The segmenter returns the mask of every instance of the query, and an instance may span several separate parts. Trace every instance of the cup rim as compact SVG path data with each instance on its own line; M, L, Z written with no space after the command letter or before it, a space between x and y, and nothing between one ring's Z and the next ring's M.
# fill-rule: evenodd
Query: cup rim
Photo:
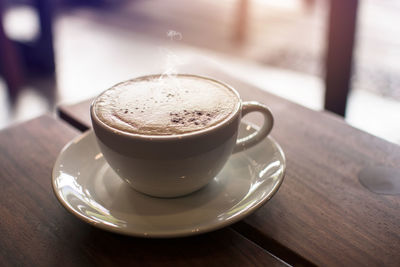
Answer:
M90 113L92 121L92 124L96 123L97 125L106 130L122 136L136 139L156 141L166 141L171 140L193 138L203 136L232 123L240 113L242 106L242 101L238 92L231 86L227 84L216 79L204 76L193 74L189 74L182 73L178 74L174 74L174 76L183 77L193 77L214 82L219 84L227 88L233 92L236 96L238 100L234 110L223 120L209 127L191 132L178 134L162 135L154 135L134 133L129 132L118 129L108 125L98 118L97 114L94 110L94 106L99 97L105 93L105 92L114 87L127 82L142 79L157 77L160 77L164 74L155 74L145 75L123 81L112 86L108 88L95 97L90 106Z

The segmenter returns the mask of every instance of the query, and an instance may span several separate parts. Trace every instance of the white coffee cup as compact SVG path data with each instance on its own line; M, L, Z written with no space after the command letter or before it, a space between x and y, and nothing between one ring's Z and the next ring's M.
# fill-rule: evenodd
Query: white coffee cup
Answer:
M242 102L236 90L229 86L213 79L194 75L181 74L176 77L189 76L214 82L224 86L236 94L239 103L228 117L215 125L196 131L183 134L160 135L148 135L131 133L113 128L101 121L93 108L98 98L92 103L90 112L93 127L100 149L108 163L119 176L136 190L148 195L158 197L176 197L186 195L200 189L206 185L220 172L232 153L239 152L252 146L263 140L270 132L273 126L273 115L265 105L255 102ZM251 112L260 112L264 117L264 122L261 128L253 134L237 140L238 130L241 118ZM151 75L145 77L155 77Z

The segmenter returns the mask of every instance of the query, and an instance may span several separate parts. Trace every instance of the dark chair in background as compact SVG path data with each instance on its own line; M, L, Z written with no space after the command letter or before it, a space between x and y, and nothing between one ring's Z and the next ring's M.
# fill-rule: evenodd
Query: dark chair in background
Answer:
M7 86L11 95L15 94L18 88L22 85L24 68L19 54L15 45L6 35L3 24L3 16L5 10L3 0L0 0L0 75L3 76Z
M36 0L26 1L26 4L30 4L36 11L38 15L40 31L39 36L33 40L25 42L14 40L10 40L6 35L3 24L3 17L8 7L7 3L11 5L14 3L0 0L0 75L4 77L11 96L15 95L20 87L25 83L25 77L32 75L53 75L55 71L54 51L53 44L52 21L52 6L50 0Z

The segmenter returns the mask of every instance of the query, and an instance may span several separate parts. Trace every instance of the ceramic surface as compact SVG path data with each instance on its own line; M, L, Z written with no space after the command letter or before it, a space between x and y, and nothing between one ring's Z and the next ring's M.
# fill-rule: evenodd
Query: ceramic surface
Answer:
M123 234L141 237L166 238L194 235L222 228L239 220L250 214L271 198L278 190L283 180L285 168L285 157L277 142L269 137L253 147L239 153L233 154L221 172L205 187L189 195L183 197L167 199L151 197L138 192L133 189L118 177L105 161L97 145L93 131L89 131L67 144L58 157L53 170L52 183L55 194L63 206L70 212L84 221L102 229ZM252 126L242 123L238 136L245 136L255 131Z
M237 152L247 149L263 140L273 128L273 116L270 110L264 105L254 101L242 102L238 93L235 89L219 81L210 78L189 74L177 74L174 79L193 79L204 82L204 85L214 84L221 88L225 87L236 103L226 118L219 122L194 131L165 135L142 134L123 130L104 122L99 115L96 106L106 105L103 96L109 92L108 90L98 96L93 102L90 108L91 122L101 152L110 167L132 187L136 190L154 197L180 197L196 191L208 184L223 168L233 151ZM252 134L236 140L240 123L242 117L251 112L256 112L262 114L264 118L264 123L258 131ZM158 81L163 75L148 75L124 82L114 86L110 90L120 86L134 83L134 81ZM182 107L172 105L176 113L186 107L188 110L203 109L199 106L185 106L182 102ZM208 93L204 86L201 99L207 98ZM122 101L120 108L126 109ZM169 124L171 113L167 114ZM151 127L161 127L156 123ZM122 114L129 113L127 108ZM188 125L192 124L187 120Z

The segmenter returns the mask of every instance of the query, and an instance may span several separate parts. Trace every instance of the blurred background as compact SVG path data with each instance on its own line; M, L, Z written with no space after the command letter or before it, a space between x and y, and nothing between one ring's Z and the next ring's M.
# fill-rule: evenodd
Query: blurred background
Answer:
M184 71L186 66L211 66L275 94L316 110L329 110L343 116L347 122L356 127L395 143L400 143L400 1L392 0L196 0L189 1L163 0L0 0L0 128L49 112L54 112L59 103L74 103L94 96L116 83L139 75L177 70Z

